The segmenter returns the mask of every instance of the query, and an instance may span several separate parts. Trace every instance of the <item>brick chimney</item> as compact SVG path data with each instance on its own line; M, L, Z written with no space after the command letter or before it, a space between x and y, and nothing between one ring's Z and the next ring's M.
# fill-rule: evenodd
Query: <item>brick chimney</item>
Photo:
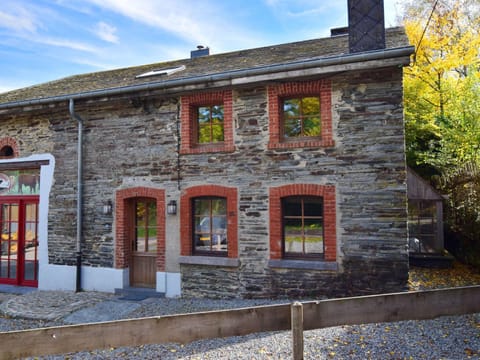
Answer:
M383 49L385 48L385 33L384 10L384 4L383 0L348 0L349 45L349 51L352 53Z

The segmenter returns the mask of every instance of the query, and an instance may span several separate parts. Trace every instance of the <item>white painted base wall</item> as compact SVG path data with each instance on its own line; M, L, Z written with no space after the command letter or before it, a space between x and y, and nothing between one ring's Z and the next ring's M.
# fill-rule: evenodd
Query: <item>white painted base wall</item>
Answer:
M94 291L114 293L115 289L121 289L129 286L129 269L119 269L105 268L82 266L81 288L86 291ZM38 290L51 290L76 291L76 267L63 265L40 265ZM166 297L181 297L181 275L178 273L157 272L156 291L164 293Z

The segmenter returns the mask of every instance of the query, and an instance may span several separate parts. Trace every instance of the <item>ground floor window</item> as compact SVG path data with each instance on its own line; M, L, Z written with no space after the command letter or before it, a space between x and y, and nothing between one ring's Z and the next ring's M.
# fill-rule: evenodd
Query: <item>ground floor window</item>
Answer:
M188 188L183 191L180 201L180 226L181 256L205 256L233 258L237 259L238 253L238 246L237 242L238 234L238 227L237 223L238 211L238 197L236 188L228 187L217 185L201 185Z
M303 184L290 184L270 189L269 205L270 227L270 260L290 259L336 261L336 202L335 187L331 185Z
M200 254L227 255L228 246L227 227L227 202L225 198L217 197L205 197L201 198L194 198L192 201L194 227L193 238L193 244L194 254Z
M324 250L323 223L323 197L296 196L282 198L283 236L282 241L283 255L287 258L319 257L323 258Z

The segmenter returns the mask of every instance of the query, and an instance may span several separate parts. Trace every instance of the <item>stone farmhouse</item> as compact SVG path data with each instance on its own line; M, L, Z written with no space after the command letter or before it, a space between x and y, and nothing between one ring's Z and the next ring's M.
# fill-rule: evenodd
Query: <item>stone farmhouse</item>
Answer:
M0 283L45 289L113 291L128 288L149 288L168 296L241 297L248 298L325 295L336 296L405 290L408 278L407 199L402 98L402 68L409 63L412 52L402 28L384 29L382 1L349 1L349 28L332 30L331 37L212 55L207 48L197 48L188 59L79 75L0 94L0 218L1 236Z

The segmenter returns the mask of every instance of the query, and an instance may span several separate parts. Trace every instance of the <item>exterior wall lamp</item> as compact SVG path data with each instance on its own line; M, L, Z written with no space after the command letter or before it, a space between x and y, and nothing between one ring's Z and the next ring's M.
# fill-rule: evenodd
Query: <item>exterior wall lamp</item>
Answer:
M103 205L102 212L105 215L110 215L112 212L112 204L111 200L109 200Z
M175 200L171 200L167 205L167 214L172 215L176 215L177 213L177 202Z

